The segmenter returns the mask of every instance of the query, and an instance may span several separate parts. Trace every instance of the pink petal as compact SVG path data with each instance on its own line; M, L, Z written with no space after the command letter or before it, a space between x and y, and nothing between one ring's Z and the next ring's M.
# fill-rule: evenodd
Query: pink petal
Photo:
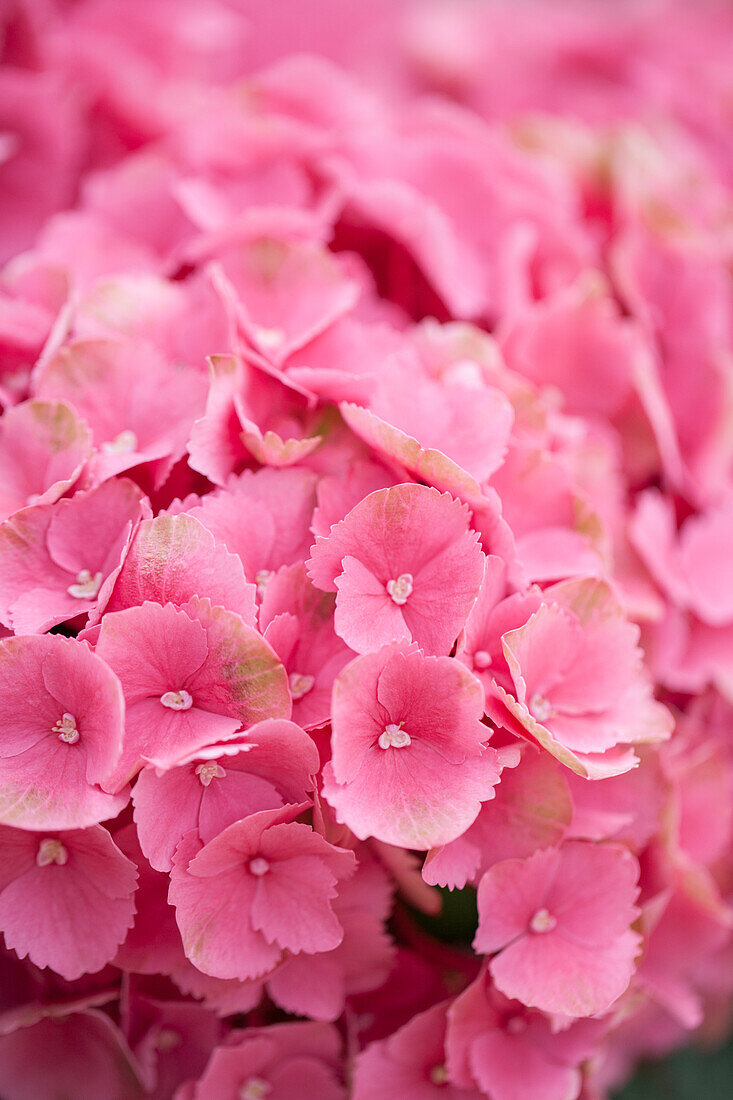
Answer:
M161 515L140 525L109 600L106 610L115 611L141 604L146 600L181 605L193 597L204 594L214 602L241 614L249 626L255 623L255 587L246 582L240 560L221 546L217 546L213 537L194 517Z
M177 849L170 881L169 901L174 905L186 955L198 969L215 977L245 979L258 977L272 969L280 961L281 951L276 946L267 944L264 938L251 927L250 913L255 887L251 878L241 873L237 867L219 876L215 882L194 876L187 872L188 860L200 849L195 834L188 834Z
M579 1069L554 1063L528 1042L497 1029L476 1039L471 1051L471 1065L477 1082L483 1092L499 1100L523 1100L529 1089L534 1096L541 1096L547 1100L575 1100L580 1093L582 1081Z
M356 653L369 653L381 645L396 641L412 642L413 638L406 624L403 610L394 603L386 591L384 583L376 578L357 558L347 555L342 562L342 571L335 581L337 593L334 621L334 630Z
M480 487L474 478L439 450L432 448L423 448L418 441L380 418L367 409L343 402L339 407L343 418L352 430L365 442L388 460L394 460L410 474L442 491L447 491L469 502L478 502L481 497Z
M0 518L4 519L26 505L51 503L63 495L78 479L91 450L91 436L88 428L70 405L63 401L32 400L7 410L0 421Z
M524 754L518 767L504 770L493 800L484 804L476 821L462 836L443 848L430 852L423 869L423 876L428 883L461 888L470 880L476 882L483 872L498 861L529 856L536 850L551 847L561 841L573 813L573 804L563 770L548 755L530 750Z
M23 1097L48 1095L63 1090L71 1096L81 1080L90 1095L113 1095L120 1100L140 1100L144 1095L141 1070L119 1030L108 1016L102 1012L93 1009L56 1018L47 1018L0 1038L0 1087L5 1095Z
M120 683L105 663L83 643L55 635L35 636L6 639L0 643L0 687L7 710L4 732L4 751L0 766L0 813L4 822L32 829L78 828L115 816L128 800L129 792L121 789L118 794L105 794L97 785L116 762L121 751L124 705ZM55 727L68 713L79 737L70 743L61 739Z
M314 953L332 950L342 941L343 931L328 902L336 896L335 878L324 864L315 856L299 855L295 859L280 860L258 883L251 910L253 927L263 932L268 942L276 942L284 949Z
M14 949L21 958L27 955L40 967L49 966L69 980L101 969L114 955L132 923L135 909L133 896L137 877L135 866L115 846L106 830L97 825L86 830L61 833L58 838L68 858L64 864L37 865L37 853L45 838L0 826L0 844L4 852L4 861L23 850L26 868L16 870L12 878L5 876L0 895L0 924L7 946Z

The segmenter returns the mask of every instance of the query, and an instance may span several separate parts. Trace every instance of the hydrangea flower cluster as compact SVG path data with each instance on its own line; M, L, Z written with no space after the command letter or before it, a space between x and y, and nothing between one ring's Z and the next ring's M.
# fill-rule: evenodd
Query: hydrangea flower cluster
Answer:
M733 139L733 11L728 4L320 0L6 0L0 14L0 1094L7 1100L83 1094L103 1100L602 1100L646 1057L725 1032L733 995L733 430ZM466 930L436 919L459 896Z

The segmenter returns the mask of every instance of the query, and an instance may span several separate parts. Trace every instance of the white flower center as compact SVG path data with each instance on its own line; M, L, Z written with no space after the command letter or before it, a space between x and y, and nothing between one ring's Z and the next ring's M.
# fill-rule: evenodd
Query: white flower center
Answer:
M258 1077L252 1077L242 1084L239 1090L239 1100L265 1100L272 1090L271 1084L263 1079Z
M535 694L530 701L529 708L532 715L542 724L552 717L554 712L552 707L548 700L543 696L539 694Z
M45 838L40 842L36 858L36 862L39 867L46 866L54 863L61 866L67 863L68 859L68 853L66 848L58 839L52 838Z
M526 1019L521 1016L513 1016L506 1023L506 1030L511 1034L520 1034L526 1031L528 1025Z
M541 908L535 913L530 922L530 927L533 932L538 933L545 933L554 929L557 923L556 918L550 914L546 908Z
M409 573L404 573L395 579L390 579L386 585L386 591L396 605L404 605L411 594L413 590L413 576Z
M103 575L100 571L92 575L88 569L83 569L77 574L76 582L68 587L67 591L69 595L76 599L87 599L92 600L96 598L102 583Z
M183 1041L181 1035L173 1029L163 1028L158 1034L155 1043L157 1050L164 1052L169 1052L181 1046Z
M443 1086L448 1084L448 1072L445 1065L441 1064L437 1064L431 1068L429 1076L432 1083L437 1086Z
M249 863L249 872L258 877L261 877L268 873L270 866L269 862L264 858L259 856L252 859Z
M259 346L267 350L276 350L282 346L286 339L286 334L281 328L256 327L255 332L255 337Z
M296 673L289 674L289 685L292 696L294 700L300 699L312 690L316 679L311 675Z
M195 774L199 777L201 783L204 787L208 787L215 778L223 778L227 775L225 769L215 761L203 763L198 765L195 770Z
M64 711L60 720L56 722L52 729L53 732L57 733L60 740L67 744L72 745L78 741L80 736L76 724L76 720L73 714Z
M260 569L255 576L255 581L258 593L261 598L264 594L265 590L272 574L272 571L267 569Z
M480 670L487 668L492 664L492 659L490 653L484 650L479 650L474 653L473 660L474 667Z
M106 453L123 454L134 452L138 449L138 440L136 435L131 429L125 429L118 434L114 440L101 443L101 450Z
M384 731L380 736L378 740L379 747L385 750L390 747L397 748L402 748L411 744L411 736L397 724L391 723L386 726Z
M192 696L186 691L182 689L178 691L169 691L165 693L159 698L162 705L170 709L177 710L186 710L190 709L193 703Z

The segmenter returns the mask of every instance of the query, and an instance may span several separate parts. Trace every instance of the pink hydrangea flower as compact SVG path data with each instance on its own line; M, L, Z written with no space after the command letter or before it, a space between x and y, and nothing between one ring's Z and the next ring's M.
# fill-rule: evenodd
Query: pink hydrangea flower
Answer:
M9 287L0 289L0 401L6 407L12 406L27 386L30 363L35 362L49 335L54 318L51 310L42 303L26 300L22 297L14 295Z
M185 311L190 305L190 296L180 284L170 282L154 274L130 272L103 277L92 284L75 304L71 323L75 338L83 343L124 336L156 345L166 352L171 349L166 358L177 358L177 352L184 352L175 345L175 335L185 323Z
M69 333L70 312L68 299L69 292L83 293L101 278L118 273L142 272L156 266L156 257L151 249L118 229L106 219L91 211L78 208L62 212L45 223L32 250L15 258L7 267L14 287L43 287L47 294L52 287L57 309L67 306L58 316L57 321L34 373L57 351Z
M440 655L449 653L477 595L483 574L484 557L477 543L477 535L468 529L468 509L449 496L422 486L407 484L371 493L323 538L317 539L307 568L315 584L326 591L336 590L335 630L352 649L365 654L395 640L416 641L426 652Z
M56 625L93 612L105 604L130 543L132 535L144 512L141 490L130 481L120 479L103 484L98 488L49 505L36 505L18 512L0 526L0 619L17 633L40 633Z
M107 665L84 643L54 635L35 635L0 639L0 695L5 713L0 760L0 813L3 823L30 830L78 829L116 816L129 800L129 790L122 781L113 793L107 793L99 786L116 766L123 746L124 699L119 681Z
M343 939L335 949L314 954L284 952L283 962L262 980L217 979L202 973L187 962L172 975L181 991L200 997L219 1015L248 1011L259 1003L265 991L272 1000L286 1011L325 1021L336 1020L344 1010L347 998L375 989L385 980L394 962L394 948L384 926L390 912L393 888L386 874L363 847L358 854L359 861L355 876L339 881L339 893L333 900L333 909L343 929Z
M152 866L161 871L170 871L177 843L193 829L203 845L236 821L258 811L281 808L285 803L303 804L313 789L320 762L315 744L295 723L282 719L267 719L250 726L245 740L199 748L190 758L182 758L178 766L165 771L147 767L138 778L133 795L135 814L141 845Z
M626 849L611 845L595 845L579 841L568 841L559 848L548 848L522 860L501 861L487 871L478 887L479 923L474 942L475 950L493 957L488 968L497 987L506 996L543 1011L568 1016L591 1016L604 1011L628 988L641 938L630 928L639 912L635 907L639 865Z
M516 695L496 686L500 698L524 730L568 767L591 778L621 773L634 765L635 757L628 743L660 740L669 736L673 722L668 710L653 699L650 684L641 669L641 655L637 646L638 628L626 620L607 583L587 579L563 582L545 591L545 601L524 626L506 633L501 639Z
M22 958L27 955L39 967L49 966L69 980L99 970L112 959L133 921L137 872L134 864L121 853L102 826L65 832L37 833L0 826L0 845L2 868L0 875L0 925L6 944Z
M401 1096L409 1096L415 1100L480 1100L481 1093L473 1087L466 1088L455 1087L446 1063L445 1045L446 1025L446 1005L440 1004L419 1014L385 1041L370 1044L357 1060L354 1081L354 1100L379 1100L383 1097L396 1100Z
M476 819L481 803L492 798L501 770L500 756L487 745L491 731L482 724L483 693L479 682L454 658L425 656L415 647L397 643L352 661L335 679L332 712L332 758L324 770L324 793L339 818L361 839L372 836L400 847L425 849L454 840Z
M90 431L66 402L32 400L7 409L0 420L0 516L3 520L26 505L51 503L57 500L78 480L91 449Z
M232 739L240 729L268 716L288 717L291 710L284 669L268 645L233 612L211 607L209 601L192 601L187 611L151 603L104 615L95 651L119 677L125 699L125 730L120 757L104 777L104 789L118 791L145 763L166 768L215 741Z
M156 486L167 476L173 462L183 454L190 429L204 403L205 379L201 371L168 364L154 346L140 341L111 340L78 341L62 348L43 368L35 386L37 397L68 401L92 431L96 451L90 465L90 475L96 482L143 464L157 464L151 473Z
M446 1042L447 1063L452 1079L466 1088L475 1084L483 1094L499 1100L521 1100L528 1090L549 1100L576 1100L583 1088L582 1063L592 1054L607 1025L601 1020L568 1021L565 1027L553 1028L552 1021L539 1012L528 1011L521 1003L506 999L491 983L487 967L449 1008Z
M713 867L723 857L733 836L733 805L727 802L725 793L733 780L733 762L713 697L690 709L678 725L675 738L671 741L658 770L656 759L649 759L647 789L651 786L652 778L670 778L674 784L679 816L679 845L698 866ZM637 829L646 825L651 840L652 833L645 811L649 802L658 819L664 805L658 783L657 798L647 795L643 811L635 798L631 808ZM643 831L641 839L647 840Z
M202 848L195 834L189 833L177 848L168 899L174 904L187 956L201 970L218 978L255 978L270 971L281 961L283 951L314 953L333 950L343 939L343 930L332 908L339 880L352 874L356 866L353 853L333 846L307 826L293 821L299 807L259 812L229 826Z
M214 1093L223 1100L260 1100L265 1097L272 1100L293 1100L297 1097L311 1096L320 1100L345 1100L346 1093L338 1074L339 1048L339 1035L330 1025L304 1022L284 1024L249 1031L238 1042L216 1048L200 1080L183 1089L177 1096L177 1100L203 1100Z

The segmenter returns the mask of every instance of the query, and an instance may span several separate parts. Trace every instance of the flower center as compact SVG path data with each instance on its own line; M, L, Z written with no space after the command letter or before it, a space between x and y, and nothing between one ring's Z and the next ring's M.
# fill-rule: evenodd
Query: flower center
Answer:
M186 691L182 689L177 691L169 691L165 693L159 698L162 705L170 709L177 710L186 710L190 709L193 703L192 696Z
M279 328L257 327L255 331L255 336L258 344L263 348L267 350L276 350L284 344L286 337L285 332Z
M413 576L409 573L404 573L395 579L390 579L386 585L386 591L396 605L404 605L411 594L413 590Z
M239 1100L264 1100L272 1090L271 1084L263 1079L258 1077L252 1077L243 1083L239 1090Z
M526 1031L528 1025L526 1019L522 1016L515 1016L508 1019L505 1026L508 1033L517 1035Z
M296 673L289 674L289 684L292 697L294 700L298 700L310 692L313 687L316 679L311 675Z
M548 700L540 694L536 694L531 697L529 708L532 715L541 723L546 721L551 718L554 712L552 707Z
M201 783L204 787L208 787L214 778L223 778L227 775L225 769L215 761L203 763L198 765L195 770L195 774L199 777Z
M550 914L546 908L541 908L535 913L530 922L530 927L533 932L538 933L545 933L554 929L557 923L556 918Z
M172 1029L164 1028L159 1032L155 1042L156 1049L162 1052L169 1052L181 1046L183 1040L180 1034Z
M448 1072L444 1064L437 1064L431 1068L429 1075L431 1083L437 1086L443 1086L448 1084Z
M89 570L83 569L77 575L76 582L69 586L67 589L68 594L76 599L95 599L101 586L103 577L102 572L97 572L93 576Z
M40 842L36 858L36 862L39 867L46 866L54 863L61 866L67 863L68 859L68 853L66 848L58 839L52 838L45 838Z
M487 668L492 664L492 659L490 653L484 650L479 650L474 653L473 660L474 667L480 670Z
M411 738L409 734L401 728L401 724L389 723L378 739L379 748L386 749L390 747L397 748L402 748L411 744Z
M257 877L261 877L268 873L270 866L268 860L263 857L259 856L253 858L249 863L249 871Z
M255 580L259 596L262 597L272 574L272 571L267 569L261 569L256 573Z
M74 744L78 741L80 736L76 724L76 720L73 714L64 711L60 720L52 727L52 731L58 734L59 739L65 743L70 745Z
M131 429L125 429L118 434L114 440L101 443L101 450L106 453L121 454L131 453L137 450L138 446L138 440L136 435Z

